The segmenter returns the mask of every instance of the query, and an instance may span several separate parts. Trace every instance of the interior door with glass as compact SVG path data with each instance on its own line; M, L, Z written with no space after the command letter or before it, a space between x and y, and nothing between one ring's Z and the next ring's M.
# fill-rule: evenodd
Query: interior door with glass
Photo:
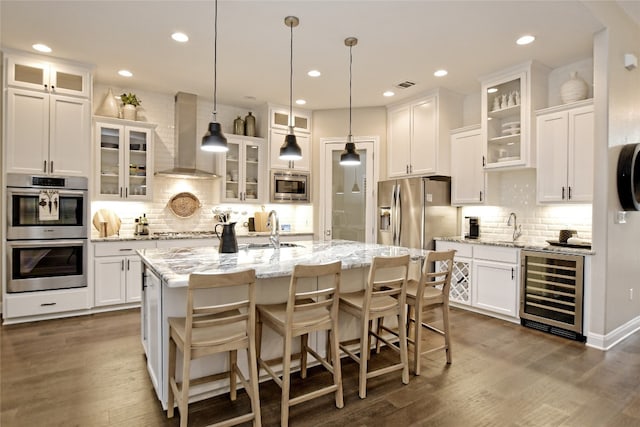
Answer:
M340 239L373 243L375 239L375 196L373 157L374 141L356 142L361 164L356 166L340 166L340 156L344 149L344 142L326 143L324 150L324 165L321 180L325 188L321 211L324 218L324 229L322 233L324 240Z

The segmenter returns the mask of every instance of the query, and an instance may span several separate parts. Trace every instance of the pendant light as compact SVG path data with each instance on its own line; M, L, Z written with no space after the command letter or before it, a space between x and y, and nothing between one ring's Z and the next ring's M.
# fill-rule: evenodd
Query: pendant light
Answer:
M294 132L294 122L292 110L293 86L293 27L298 26L299 22L298 18L294 16L287 16L284 20L285 24L290 28L290 104L288 122L288 134L286 135L284 143L280 149L279 159L289 161L293 161L302 159L302 152L301 148L298 144Z
M349 47L349 132L345 146L345 150L340 157L340 164L344 166L354 166L360 164L360 155L357 153L355 144L353 141L351 125L352 123L352 98L351 94L352 90L352 47L356 45L358 41L358 39L354 37L349 37L344 40L345 45Z
M208 130L202 139L201 148L203 151L214 152L228 152L227 138L222 133L220 123L216 122L217 108L217 28L217 17L218 13L217 10L218 2L215 0L215 16L214 39L214 105L212 115L213 113L213 121L209 123Z
M354 169L354 184L351 191L353 193L360 193L360 189L358 185L358 182L356 173L356 169Z

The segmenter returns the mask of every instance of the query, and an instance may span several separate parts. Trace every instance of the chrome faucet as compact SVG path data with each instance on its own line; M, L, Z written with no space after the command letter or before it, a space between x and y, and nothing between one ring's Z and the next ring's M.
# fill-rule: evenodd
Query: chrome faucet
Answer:
M267 225L269 226L271 231L269 239L275 250L280 248L280 227L278 215L275 210L271 210L268 215L267 221Z
M522 234L521 229L521 225L517 225L517 218L515 212L510 212L507 224L509 226L513 225L513 241L515 242Z

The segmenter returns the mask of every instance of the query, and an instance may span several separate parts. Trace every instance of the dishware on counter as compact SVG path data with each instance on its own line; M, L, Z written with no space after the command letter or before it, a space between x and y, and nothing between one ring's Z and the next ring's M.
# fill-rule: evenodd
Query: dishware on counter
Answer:
M237 240L235 232L235 228L236 222L231 222L227 223L219 223L215 225L214 230L215 235L219 238L219 253L238 253L238 247ZM218 232L218 228L222 226L222 231L220 235Z
M576 235L577 235L577 230L564 229L559 231L559 234L558 241L562 243L567 243L568 239Z

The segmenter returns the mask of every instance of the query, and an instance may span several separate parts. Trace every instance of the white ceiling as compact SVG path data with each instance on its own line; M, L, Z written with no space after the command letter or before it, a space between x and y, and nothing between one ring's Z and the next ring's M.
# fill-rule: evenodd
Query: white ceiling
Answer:
M294 29L294 99L305 98L311 110L348 107L348 48L343 44L346 37L355 35L360 41L353 49L353 106L380 106L440 86L465 94L479 91L478 77L530 59L535 59L553 68L592 56L593 33L603 28L580 1L448 1L312 0L282 1L220 0L218 39L218 103L249 107L269 101L285 105L289 103L289 28L282 22L287 14L299 17L300 25ZM52 56L77 60L95 65L94 81L116 87L154 91L163 93L190 92L211 100L213 93L213 1L17 1L1 0L0 5L1 46L30 51L32 43L44 43L53 48ZM514 39L525 33L535 34L537 41L530 46L517 46ZM169 38L173 31L183 31L191 37L187 44L178 44ZM637 1L624 1L628 14L640 13ZM392 87L405 79L415 82L417 86L404 90ZM117 71L123 68L131 70L135 77L128 79L118 76ZM305 72L314 68L324 73L320 78L309 78ZM433 77L433 71L446 68L450 74L443 78ZM381 92L394 88L397 97L383 98Z

